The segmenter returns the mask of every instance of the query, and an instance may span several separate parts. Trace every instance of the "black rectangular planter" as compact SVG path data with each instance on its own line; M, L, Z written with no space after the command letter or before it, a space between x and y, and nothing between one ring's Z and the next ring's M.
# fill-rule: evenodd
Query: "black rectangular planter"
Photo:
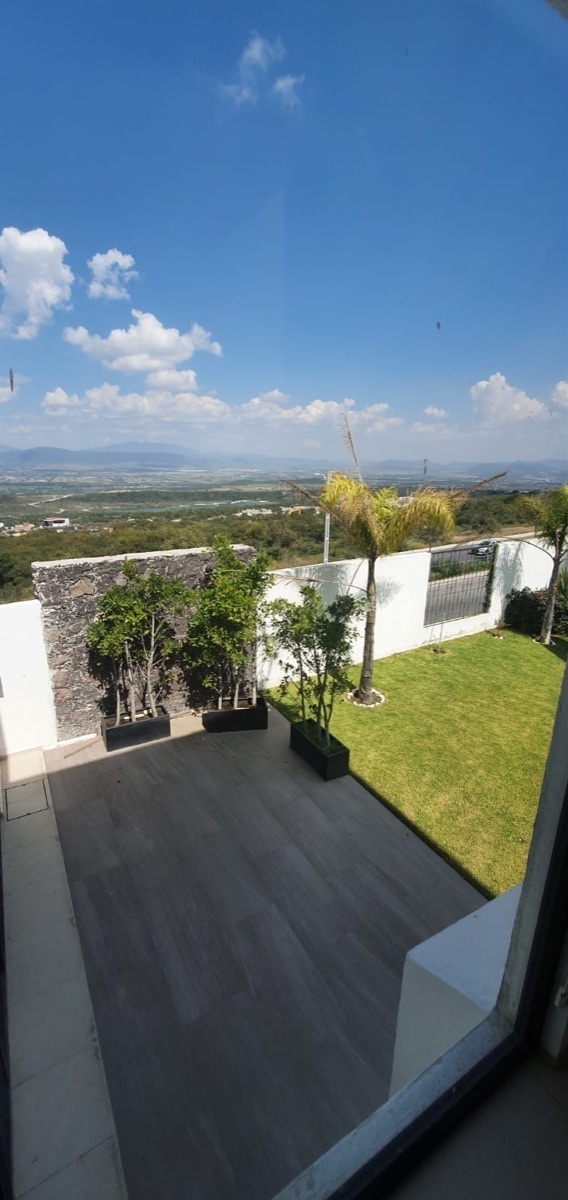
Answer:
M107 751L117 750L169 737L171 732L171 726L170 715L162 708L157 717L142 717L133 723L126 722L117 726L112 723L112 718L104 718L102 722L102 735Z
M259 698L255 704L249 701L245 707L235 709L231 707L209 710L202 715L202 722L205 730L212 733L227 732L237 732L245 730L263 730L268 728L268 707L263 698Z
M324 780L329 781L346 775L349 771L349 749L333 738L328 752L321 746L315 743L305 731L302 723L292 723L290 729L290 747L320 774ZM314 721L308 719L307 724L309 729L315 734L317 727Z

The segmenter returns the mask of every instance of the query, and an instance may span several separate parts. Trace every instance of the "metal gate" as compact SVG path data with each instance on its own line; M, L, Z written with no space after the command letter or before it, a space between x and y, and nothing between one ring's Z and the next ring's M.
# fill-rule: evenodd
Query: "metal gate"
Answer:
M424 624L431 625L475 615L487 611L491 596L492 571L495 552L495 545L488 542L457 549L433 551L431 555L430 573L427 594Z

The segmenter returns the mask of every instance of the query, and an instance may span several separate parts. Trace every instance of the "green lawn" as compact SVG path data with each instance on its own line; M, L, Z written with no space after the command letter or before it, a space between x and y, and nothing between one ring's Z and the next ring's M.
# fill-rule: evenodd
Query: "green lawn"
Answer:
M375 662L374 684L387 695L387 703L380 709L366 710L338 701L332 724L333 733L351 749L350 770L489 896L500 893L522 880L568 647L568 642L558 639L554 652L519 634L507 632L502 642L485 633L444 644L448 654L438 656L428 647ZM273 694L278 706L292 717L290 706Z

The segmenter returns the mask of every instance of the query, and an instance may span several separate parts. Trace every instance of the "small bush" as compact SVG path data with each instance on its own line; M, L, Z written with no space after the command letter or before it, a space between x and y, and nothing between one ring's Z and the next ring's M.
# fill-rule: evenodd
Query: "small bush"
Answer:
M509 627L519 632L534 636L539 636L543 620L547 598L547 589L532 590L526 587L521 590L515 588L506 596L507 602L504 614L504 620ZM558 590L553 627L554 632L561 634L568 634L568 589L566 579L561 575Z

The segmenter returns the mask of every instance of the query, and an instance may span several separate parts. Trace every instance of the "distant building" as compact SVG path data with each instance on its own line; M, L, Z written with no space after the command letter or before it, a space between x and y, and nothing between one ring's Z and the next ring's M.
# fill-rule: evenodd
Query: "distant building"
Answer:
M68 528L70 524L69 518L65 517L49 517L43 520L42 525L43 528L60 529Z
M240 516L248 516L246 517L261 515L271 515L273 512L273 510L269 508L249 508L241 510L237 515Z
M301 513L305 511L312 511L317 512L322 511L315 505L297 505L290 507L280 505L281 510L284 515L292 515L297 513Z
M11 536L16 537L24 536L30 533L34 528L34 524L27 522L23 522L10 527L7 532L11 534Z

